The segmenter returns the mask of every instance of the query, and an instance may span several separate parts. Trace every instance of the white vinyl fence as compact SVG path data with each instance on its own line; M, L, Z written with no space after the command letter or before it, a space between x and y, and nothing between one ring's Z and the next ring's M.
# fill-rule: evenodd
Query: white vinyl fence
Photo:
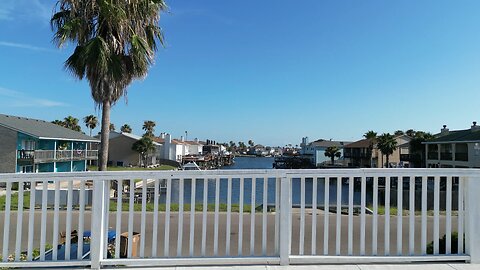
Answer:
M106 266L221 265L258 264L384 263L426 261L455 261L480 262L480 233L474 229L480 223L480 210L477 198L480 194L480 169L331 169L325 170L229 170L207 171L167 171L0 174L0 205L1 258L0 267L21 267L90 266L97 269Z

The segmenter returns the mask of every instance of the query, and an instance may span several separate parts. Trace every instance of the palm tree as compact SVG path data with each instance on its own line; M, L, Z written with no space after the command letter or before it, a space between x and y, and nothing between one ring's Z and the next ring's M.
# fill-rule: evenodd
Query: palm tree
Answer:
M148 153L156 149L155 148L155 147L151 138L152 137L147 136L143 136L140 140L136 141L132 146L132 150L133 150L139 153L140 157L139 165L142 165L142 160L145 167L147 164Z
M161 12L168 8L163 0L108 1L104 0L91 1L77 0L58 0L51 21L51 25L54 32L54 41L60 48L67 43L73 43L76 47L73 53L65 62L65 68L80 80L86 78L89 82L93 99L96 105L102 109L101 136L101 152L99 156L99 170L106 170L107 166L108 145L111 107L123 96L127 95L127 88L134 80L144 78L153 62L158 42L163 45L163 38L161 29L158 25Z
M131 133L132 132L132 128L129 126L131 125L125 124L121 127L121 132L127 133Z
M254 144L253 140L248 140L248 145L252 147L254 146Z
M398 130L394 132L394 135L397 136L404 135L404 132L402 130Z
M112 123L110 123L109 126L109 131L115 131L116 128L114 124Z
M57 119L57 120L52 121L51 123L64 127L65 125L66 124L62 121Z
M331 160L331 165L334 165L334 161L335 157L339 158L341 157L341 153L339 148L336 146L331 146L327 148L324 153L325 156L330 158Z
M145 136L154 137L154 128L156 125L157 124L153 121L147 120L148 121L144 121L144 123L142 129L145 130Z
M407 136L413 137L411 138L415 137L416 131L412 129L407 130L405 133Z
M79 119L76 118L71 116L67 116L66 118L65 116L63 123L64 123L64 127L76 131L80 132L81 131L81 127L78 125Z
M376 132L372 130L368 131L363 135L365 139L369 140L370 144L369 143L370 166L371 167L373 167L373 149L376 142L377 134L377 132Z
M96 128L98 121L96 116L92 115L85 116L83 120L86 125L87 129L88 127L90 131L90 136L92 136L92 130Z
M375 139L377 137L377 133L372 130L369 131L367 131L364 135L363 134L364 138L369 139Z
M377 138L377 148L381 151L383 155L386 155L386 160L387 168L389 165L389 157L397 148L397 141L395 140L395 136L388 133L384 133Z

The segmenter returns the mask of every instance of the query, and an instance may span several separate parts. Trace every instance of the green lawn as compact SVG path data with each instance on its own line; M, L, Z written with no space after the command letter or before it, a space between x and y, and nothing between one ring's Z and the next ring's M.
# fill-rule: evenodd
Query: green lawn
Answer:
M133 167L107 167L107 171L137 171L154 170L152 171L159 170L172 170L177 168L169 165L160 165L159 167L155 168L151 168ZM88 170L91 171L97 171L99 167L95 166L88 166Z

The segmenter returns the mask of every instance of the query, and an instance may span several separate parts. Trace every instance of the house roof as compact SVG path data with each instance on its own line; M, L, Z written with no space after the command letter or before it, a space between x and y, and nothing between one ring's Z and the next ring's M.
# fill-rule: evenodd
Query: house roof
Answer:
M123 132L120 133L118 132L111 131L110 134L110 139L112 139L116 138L120 136L124 136L128 138L130 138L136 141L140 140L143 137L141 136L129 133ZM158 146L161 145L161 144L155 141L155 138L151 140L153 140L153 144Z
M473 130L471 129L467 129L465 130L449 131L449 134L435 138L426 142L423 143L425 144L430 144L446 142L475 142L480 141L480 129Z
M0 114L0 126L23 133L36 138L41 139L64 140L77 141L100 142L98 139L91 137L79 132L42 120Z
M370 139L363 139L346 145L343 147L348 148L369 148L371 145L372 140Z
M351 142L336 141L326 140L320 139L318 140L313 142L308 145L312 146L321 147L326 147L336 146L341 148L345 146L344 145L348 144Z

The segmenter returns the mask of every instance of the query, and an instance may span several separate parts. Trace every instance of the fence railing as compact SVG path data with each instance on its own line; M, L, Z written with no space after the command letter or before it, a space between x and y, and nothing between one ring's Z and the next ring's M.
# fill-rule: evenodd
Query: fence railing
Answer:
M480 216L477 197L480 192L480 169L363 169L333 170L255 170L111 172L16 174L0 174L0 186L6 186L0 191L1 213L0 230L4 232L0 238L2 256L0 267L25 267L90 266L94 268L122 265L129 266L255 264L354 263L436 261L459 261L480 262L480 233L475 230Z
M31 160L37 162L62 161L77 160L83 160L87 159L89 160L93 160L98 158L98 150L87 150L76 149L72 150L17 150L17 159L26 159Z

